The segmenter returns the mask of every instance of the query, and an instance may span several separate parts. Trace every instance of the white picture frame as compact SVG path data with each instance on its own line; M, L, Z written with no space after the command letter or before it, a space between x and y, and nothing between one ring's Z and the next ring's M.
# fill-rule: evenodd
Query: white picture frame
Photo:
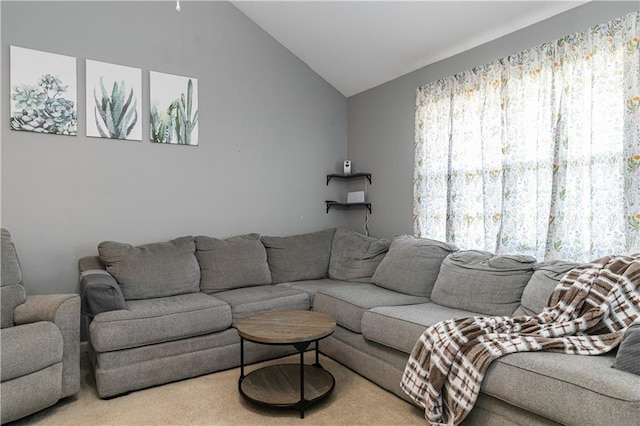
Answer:
M67 56L14 46L10 46L10 126L12 130L40 133L77 136L77 85L76 58Z
M91 137L142 141L142 69L86 59L86 136Z
M197 78L179 76L171 74L150 71L150 141L158 143L198 146L198 82Z

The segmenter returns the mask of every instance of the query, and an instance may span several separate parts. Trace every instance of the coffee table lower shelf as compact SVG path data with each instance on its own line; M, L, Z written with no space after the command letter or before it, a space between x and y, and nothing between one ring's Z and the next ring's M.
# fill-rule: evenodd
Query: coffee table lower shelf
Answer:
M313 404L325 398L333 391L335 384L335 379L328 371L318 365L303 364L304 371L303 375L304 389L302 400L300 387L301 377L301 364L277 364L261 368L251 372L239 380L239 391L244 398L255 403L270 406L286 408L293 408L300 411L302 418L306 409Z

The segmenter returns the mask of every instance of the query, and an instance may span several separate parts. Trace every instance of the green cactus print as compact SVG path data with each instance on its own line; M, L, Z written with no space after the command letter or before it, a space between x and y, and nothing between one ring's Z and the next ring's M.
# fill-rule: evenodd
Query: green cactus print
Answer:
M156 106L152 106L150 116L151 137L152 141L162 143L174 143L184 145L193 145L192 134L197 125L198 119L198 110L193 111L194 96L193 93L193 80L189 79L187 85L186 96L184 92L180 94L180 97L172 101L165 111L159 111Z

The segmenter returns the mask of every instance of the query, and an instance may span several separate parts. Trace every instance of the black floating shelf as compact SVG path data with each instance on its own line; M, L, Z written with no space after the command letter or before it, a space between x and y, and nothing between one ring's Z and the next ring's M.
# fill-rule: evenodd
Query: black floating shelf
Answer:
M364 206L367 208L370 214L372 213L372 204L370 203L361 202L353 203L345 203L333 201L326 201L326 212L328 213L331 207L335 206L342 207Z
M326 179L326 185L328 185L331 179L331 178L350 179L355 178L364 177L368 180L370 185L372 182L371 173L354 173L350 174L327 174ZM361 203L364 204L366 203Z

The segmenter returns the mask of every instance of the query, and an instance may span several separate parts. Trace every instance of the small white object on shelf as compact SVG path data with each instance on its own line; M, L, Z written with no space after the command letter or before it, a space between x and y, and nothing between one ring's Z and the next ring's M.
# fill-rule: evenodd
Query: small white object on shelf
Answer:
M363 191L357 191L353 192L348 192L347 201L347 203L364 203L365 201L365 192Z
M350 160L345 160L344 163L344 174L346 175L351 174L352 165Z

